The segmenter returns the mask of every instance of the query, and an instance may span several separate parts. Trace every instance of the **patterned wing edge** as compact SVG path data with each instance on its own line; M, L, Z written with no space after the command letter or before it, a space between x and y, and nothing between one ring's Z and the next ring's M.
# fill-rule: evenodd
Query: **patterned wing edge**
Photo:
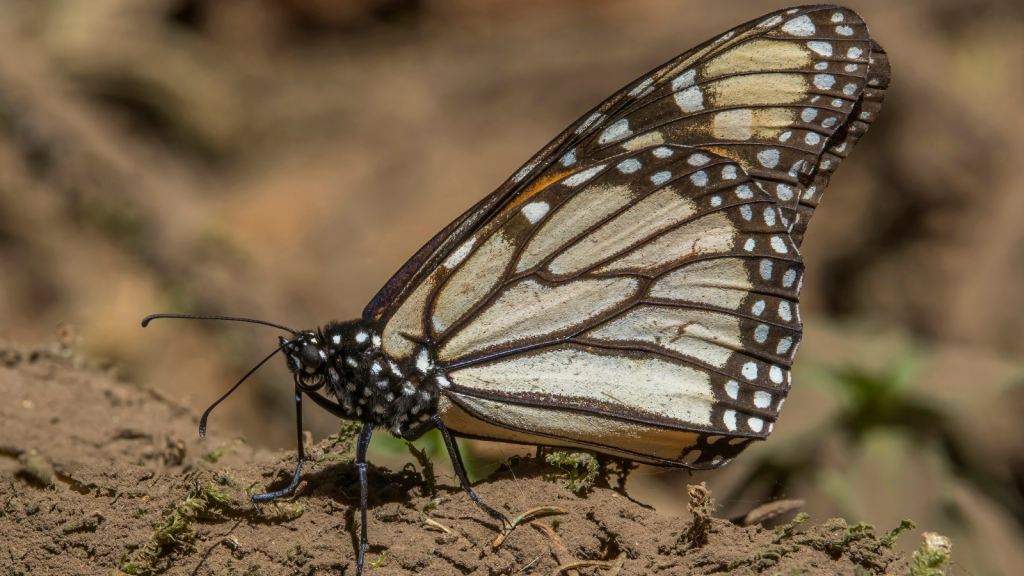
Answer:
M869 59L869 70L867 84L851 113L850 118L834 135L825 150L809 184L801 198L797 209L798 215L790 235L797 247L801 246L809 222L833 173L867 131L878 114L891 78L891 69L888 55L879 43L871 39L871 53Z

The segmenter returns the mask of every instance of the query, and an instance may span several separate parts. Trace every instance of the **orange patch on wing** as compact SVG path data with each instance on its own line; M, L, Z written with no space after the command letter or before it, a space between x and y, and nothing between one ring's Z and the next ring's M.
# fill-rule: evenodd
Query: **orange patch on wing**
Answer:
M561 179L574 173L574 171L566 171L564 172L559 172L544 176L534 181L515 198L510 202L502 212L502 215L513 210L519 205L545 189L556 181Z

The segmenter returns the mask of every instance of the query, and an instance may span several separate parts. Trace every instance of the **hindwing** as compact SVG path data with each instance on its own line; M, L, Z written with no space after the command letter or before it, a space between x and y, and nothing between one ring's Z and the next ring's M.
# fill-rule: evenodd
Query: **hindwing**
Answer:
M831 173L875 117L889 77L887 60L858 15L846 8L817 5L779 11L743 25L679 57L635 81L572 125L497 190L435 237L394 276L363 314L382 324L383 350L395 358L410 358L419 345L427 344L449 376L439 409L451 429L464 435L512 441L585 446L656 464L704 468L716 467L770 432L790 384L789 370L802 333L797 303L803 271L799 248L803 233Z

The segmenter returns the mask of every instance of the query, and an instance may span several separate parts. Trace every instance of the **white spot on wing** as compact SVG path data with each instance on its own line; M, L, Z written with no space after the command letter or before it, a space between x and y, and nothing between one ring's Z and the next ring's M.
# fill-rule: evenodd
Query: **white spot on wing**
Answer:
M737 429L736 422L736 410L726 410L723 415L723 422L729 431L734 431Z
M575 150L571 150L562 157L560 161L562 165L568 167L576 162Z
M756 380L758 373L758 368L756 363L752 362L748 362L743 365L741 371L742 375L747 379L752 381Z
M603 114L599 113L595 113L589 117L576 129L575 133L580 134L587 130L591 125L595 125L599 123L603 118Z
M820 143L821 139L820 135L814 132L808 132L805 138L805 143L809 145L814 146Z
M762 314L766 306L765 301L761 300L757 302L752 306L752 311L754 315L759 316Z
M752 210L750 205L744 205L740 206L740 211L741 215L745 220L750 221L752 217Z
M733 399L738 399L739 386L736 381L731 380L725 385L725 390L728 396Z
M836 27L836 32L841 35L845 36L849 36L853 35L854 31L852 27L848 26L841 25Z
M752 431L760 433L763 428L764 423L762 419L754 417L748 418L748 425Z
M779 183L776 187L776 193L778 198L783 201L788 201L792 199L793 195L793 191L791 187L785 184Z
M806 44L810 49L822 56L828 57L832 56L833 50L832 46L829 42L815 41L811 41Z
M365 342L368 338L368 334L366 332L360 331L355 335L355 339L357 343L361 343Z
M760 263L759 270L761 276L764 280L768 280L772 277L773 265L772 261L768 259L763 259Z
M733 165L728 165L722 168L722 178L726 180L736 179L737 175L736 171L736 167Z
M623 118L615 122L605 129L599 138L599 144L605 144L618 141L633 134L632 130L629 127L628 119Z
M666 182L670 179L672 175L670 171L663 171L655 174L650 177L650 179L655 185L660 185Z
M341 340L341 336L339 335L335 335L332 339L335 345L340 344Z
M831 20L831 21L835 23L842 22L844 19L844 14L840 12L837 12L832 15Z
M769 376L772 382L777 384L781 383L783 379L782 370L779 366L772 366L769 371Z
M619 171L625 174L627 174L635 172L641 168L641 164L636 158L630 158L621 162L616 166Z
M691 69L681 74L674 79L672 83L672 90L675 92L687 87L691 86L695 83L696 70Z
M755 391L753 398L754 404L757 408L764 409L770 406L772 398L771 394L767 392L763 391Z
M773 206L766 206L763 211L763 215L766 225L770 227L775 226L776 222L776 212Z
M674 153L672 149L665 147L661 147L654 149L652 153L659 158L665 158L670 156Z
M854 83L850 83L845 85L843 89L844 94L852 96L856 92L858 88L858 84Z
M767 325L761 324L754 330L754 337L757 342L762 344L766 341L770 333L770 329Z
M776 167L780 160L780 152L776 149L769 149L759 152L757 155L759 162L765 167L770 169Z
M863 52L862 48L856 47L851 47L847 53L847 57L851 59L859 59Z
M753 250L756 246L756 241L752 238L748 238L744 245L744 249L749 252Z
M781 301L779 305L778 313L780 318L787 322L792 321L792 307L788 301Z
M674 100L683 112L690 113L704 109L703 100L703 94L698 86L693 86L682 91L675 93Z
M827 90L831 88L835 83L835 77L829 74L816 74L813 81L815 87L822 90Z
M818 113L818 110L814 108L804 108L801 113L801 120L805 122L810 122L814 120Z
M814 25L810 18L806 15L802 15L789 21L784 25L782 26L782 30L790 34L804 37L813 35L816 30Z
M607 166L603 164L579 172L563 180L562 183L568 186L574 187L586 182L602 171Z
M783 279L783 286L788 288L792 286L796 278L797 273L795 269L790 269L785 272Z
M547 202L535 202L525 206L522 210L522 214L529 220L531 224L538 222L543 216L547 214L550 208Z
M758 24L758 27L768 27L776 25L784 20L780 15L776 15Z
M720 196L713 196L710 202L713 207L717 207L721 205L722 204L722 200Z
M736 192L737 197L741 199L749 199L753 197L753 192L750 187L745 184L737 187Z
M781 338L779 342L776 350L776 354L781 355L786 354L789 350L792 345L792 337L787 337L785 338Z
M649 87L653 83L654 79L652 78L648 78L642 82L632 89L628 94L630 96L635 96L639 94Z
M697 171L690 176L691 181L696 185L701 187L706 186L708 182L708 178L707 174L703 171Z
M788 248L782 238L778 236L773 236L771 239L771 245L774 250L778 253L783 254L788 252Z
M702 154L697 153L690 156L687 161L691 166L701 166L708 163L710 160L710 158Z

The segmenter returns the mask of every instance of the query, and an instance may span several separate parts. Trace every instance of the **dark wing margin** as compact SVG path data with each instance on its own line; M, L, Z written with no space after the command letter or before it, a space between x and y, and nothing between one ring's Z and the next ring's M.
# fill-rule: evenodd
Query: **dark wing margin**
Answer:
M868 129L877 118L891 78L891 69L888 56L879 43L870 39L871 49L867 84L855 106L848 122L844 123L830 140L827 150L823 155L810 183L806 185L797 209L798 216L790 235L797 246L801 246L809 222L833 173Z

